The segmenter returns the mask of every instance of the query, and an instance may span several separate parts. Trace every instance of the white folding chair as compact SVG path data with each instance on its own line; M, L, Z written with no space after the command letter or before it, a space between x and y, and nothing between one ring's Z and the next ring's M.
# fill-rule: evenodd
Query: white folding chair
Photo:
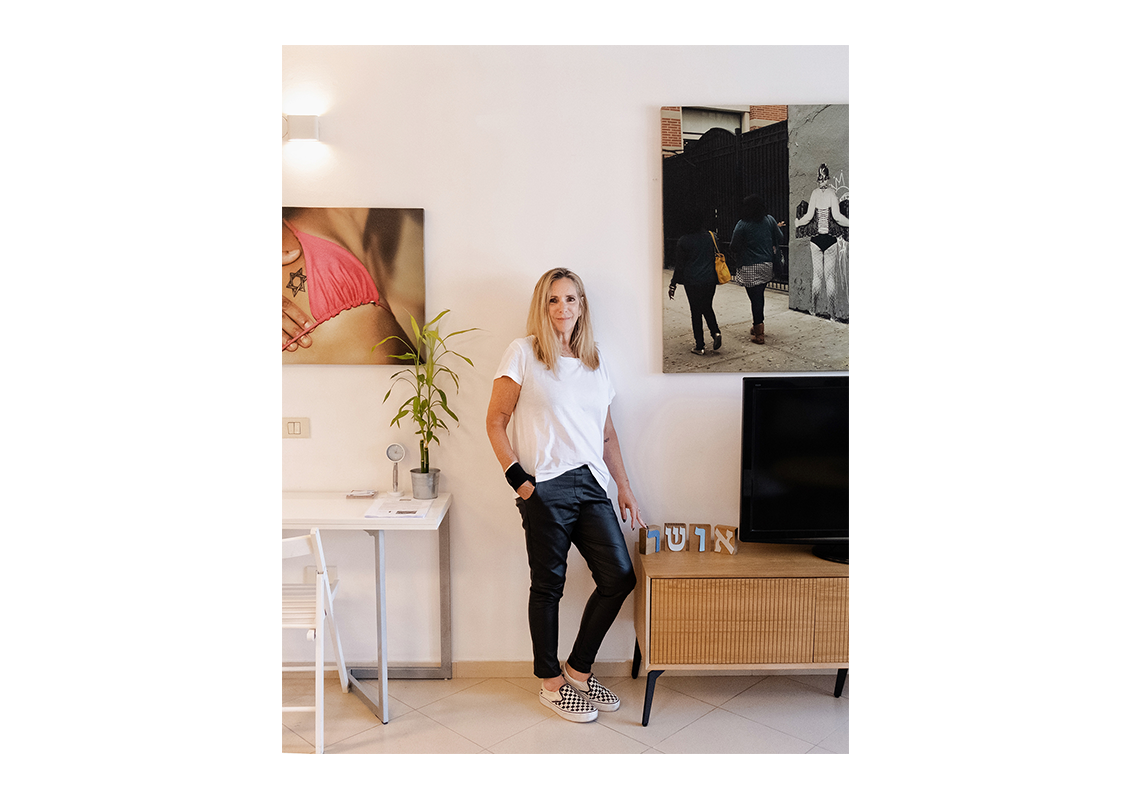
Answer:
M315 706L282 706L283 712L313 712L315 716L315 751L320 754L324 752L324 669L325 665L324 632L329 631L334 647L333 652L343 693L349 691L346 667L333 609L333 599L337 589L337 581L332 585L329 580L325 558L318 528L312 528L309 535L282 539L282 559L313 556L315 561L315 583L282 584L282 628L307 629L307 639L315 643ZM283 671L311 671L307 666L290 667L284 666Z

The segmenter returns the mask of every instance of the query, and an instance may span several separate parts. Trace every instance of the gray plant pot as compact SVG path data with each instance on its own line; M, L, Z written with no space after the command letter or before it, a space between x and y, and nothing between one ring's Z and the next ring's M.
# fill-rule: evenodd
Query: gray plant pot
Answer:
M422 473L419 468L413 468L410 470L411 476L413 497L416 499L433 499L437 497L440 477L440 470L433 468L427 473Z

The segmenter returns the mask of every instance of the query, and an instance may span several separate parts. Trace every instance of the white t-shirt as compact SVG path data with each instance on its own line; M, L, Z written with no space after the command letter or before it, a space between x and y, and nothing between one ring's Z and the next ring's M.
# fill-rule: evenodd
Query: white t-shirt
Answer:
M596 370L590 370L577 358L558 357L557 374L550 371L533 353L533 336L514 340L505 351L495 377L509 377L522 387L511 420L511 441L523 469L535 476L536 482L546 481L581 466L588 466L598 483L605 489L611 476L604 462L604 428L614 391L603 360Z

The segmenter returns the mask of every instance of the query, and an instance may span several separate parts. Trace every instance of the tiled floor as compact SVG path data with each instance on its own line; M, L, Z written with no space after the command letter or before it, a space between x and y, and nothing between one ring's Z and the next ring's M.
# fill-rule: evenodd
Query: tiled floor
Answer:
M581 724L564 721L538 701L538 679L468 678L445 681L389 681L390 723L383 726L354 693L343 694L334 673L327 673L325 739L327 753L400 754L703 753L849 753L849 699L847 682L841 699L833 697L834 675L695 677L667 673L658 678L648 727L641 724L646 679L602 678L622 699L620 711L600 714L598 722ZM313 714L284 714L281 744L285 753L313 753ZM313 704L312 676L308 673L283 673L283 703L292 705Z

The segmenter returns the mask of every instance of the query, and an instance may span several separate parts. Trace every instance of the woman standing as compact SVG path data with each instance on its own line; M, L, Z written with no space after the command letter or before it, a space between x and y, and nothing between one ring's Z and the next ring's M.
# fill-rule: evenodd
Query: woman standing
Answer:
M785 241L779 225L767 211L766 203L760 196L750 195L743 200L741 217L733 232L730 248L734 260L740 266L733 282L745 287L751 304L753 324L750 332L751 340L757 344L765 344L765 331L764 314L766 285L773 277L773 264L775 247Z
M810 237L812 265L812 314L831 319L848 319L847 265L845 261L845 245L848 234L847 197L839 198L837 192L831 187L828 166L822 162L817 171L817 187L812 193L808 203L800 203L795 224L795 235L799 238ZM837 276L839 261L841 266L844 302L841 315L837 313L838 297Z
M567 269L545 272L534 289L527 321L528 335L509 344L495 377L487 418L487 434L509 484L518 494L516 501L524 527L531 578L528 612L536 676L543 680L539 701L570 721L593 722L599 711L615 711L620 699L591 675L599 647L637 581L616 512L605 490L611 477L616 485L621 518L640 528L640 511L627 478L610 411L614 390L595 343L582 279ZM576 546L587 562L597 586L586 604L573 648L563 667L558 661L558 611L566 576L567 556L571 545Z

